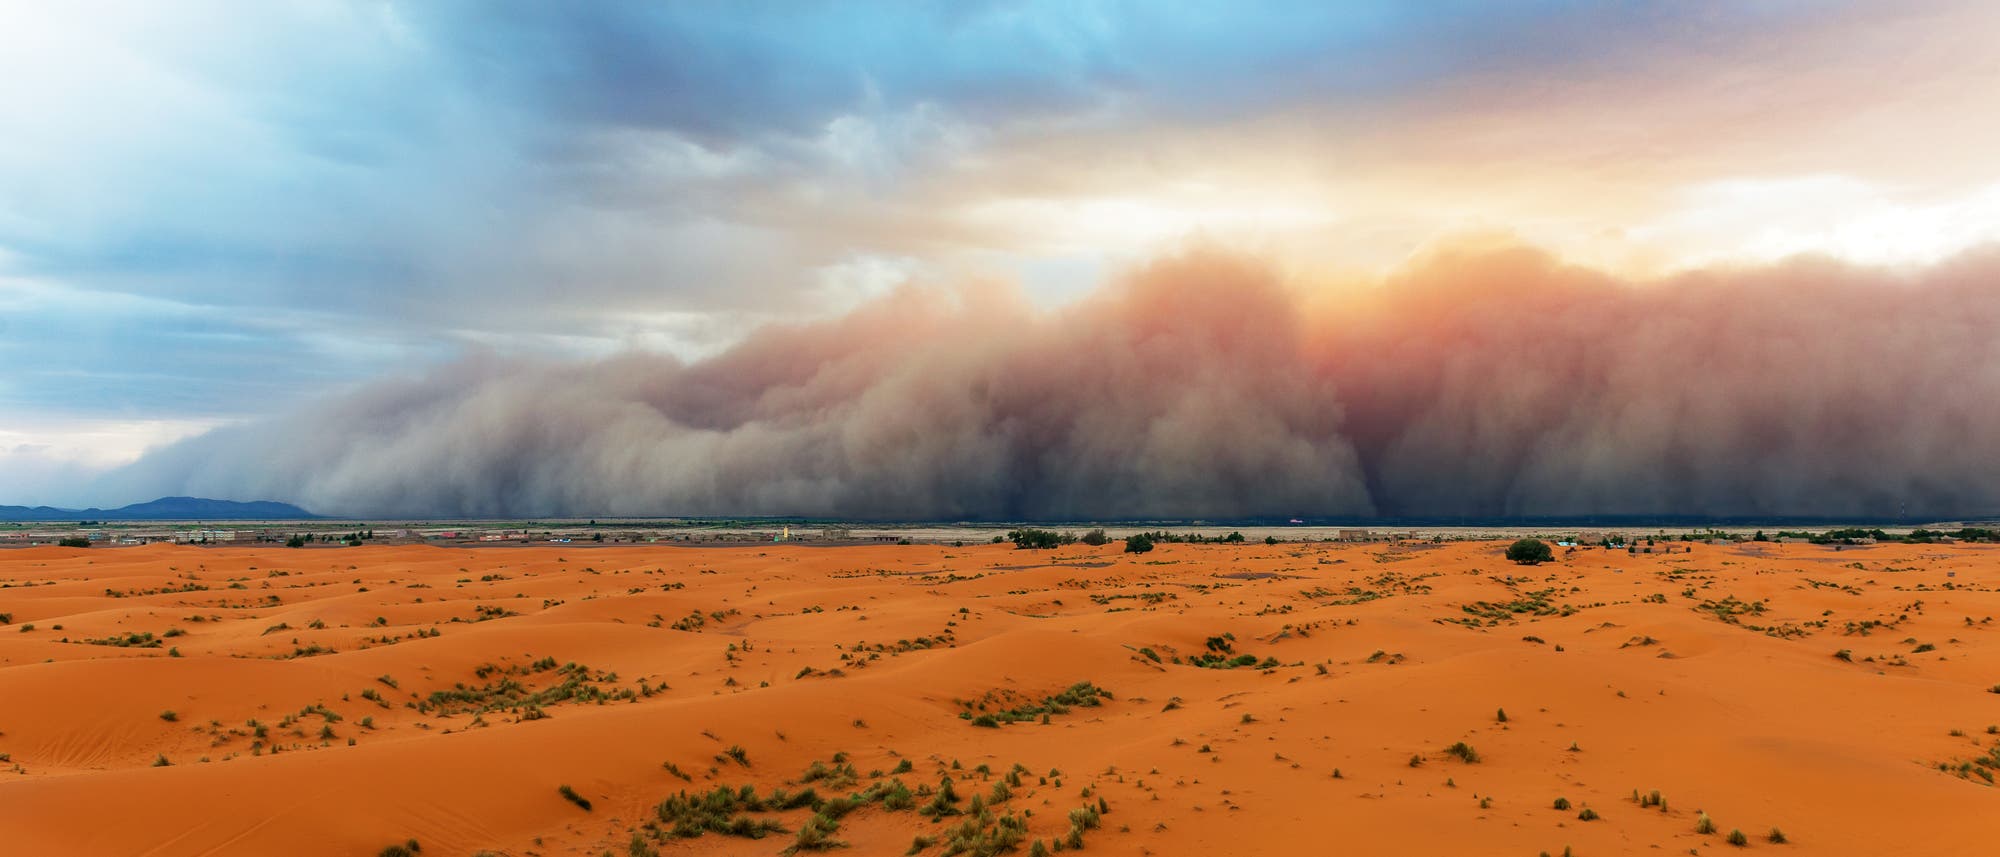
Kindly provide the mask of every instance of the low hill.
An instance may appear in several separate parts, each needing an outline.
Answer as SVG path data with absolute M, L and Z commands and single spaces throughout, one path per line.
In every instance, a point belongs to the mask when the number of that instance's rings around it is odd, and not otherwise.
M 164 497 L 152 501 L 111 509 L 72 509 L 44 506 L 0 506 L 0 521 L 56 521 L 79 520 L 117 521 L 168 520 L 288 520 L 307 519 L 318 517 L 296 505 L 273 501 L 257 501 L 245 502 L 189 497 Z

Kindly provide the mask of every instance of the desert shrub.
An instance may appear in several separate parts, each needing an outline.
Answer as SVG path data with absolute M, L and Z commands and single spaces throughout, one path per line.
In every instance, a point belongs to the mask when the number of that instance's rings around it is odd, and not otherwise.
M 1525 538 L 1516 541 L 1506 549 L 1506 558 L 1518 564 L 1533 565 L 1554 560 L 1552 550 L 1545 542 L 1531 538 Z
M 1101 546 L 1107 544 L 1110 540 L 1105 531 L 1101 528 L 1096 528 L 1089 531 L 1080 538 L 1080 541 L 1087 545 L 1096 546 Z
M 948 776 L 941 779 L 939 786 L 933 794 L 932 799 L 918 810 L 920 814 L 929 817 L 940 817 L 957 814 L 961 811 L 955 806 L 958 799 L 953 780 Z
M 87 548 L 91 547 L 92 543 L 90 539 L 83 537 L 65 537 L 58 540 L 58 546 L 69 548 Z
M 1780 828 L 1772 827 L 1767 837 L 1767 841 L 1776 844 L 1785 844 L 1788 840 L 1786 836 Z
M 915 805 L 914 795 L 902 781 L 898 779 L 892 781 L 888 787 L 881 792 L 881 800 L 884 808 L 891 811 L 900 811 L 912 809 Z
M 562 784 L 558 790 L 562 797 L 586 811 L 592 810 L 592 804 L 589 800 L 578 793 L 570 785 Z
M 799 851 L 814 851 L 827 850 L 846 844 L 833 838 L 833 834 L 838 828 L 838 821 L 823 814 L 816 814 L 807 820 L 797 832 L 794 844 L 786 850 L 787 854 Z
M 421 852 L 421 847 L 417 840 L 410 839 L 403 843 L 391 845 L 383 849 L 378 853 L 378 857 L 414 857 Z
M 1708 835 L 1714 833 L 1715 827 L 1710 817 L 1704 811 L 1698 815 L 1695 830 L 1698 834 Z
M 165 710 L 160 713 L 159 718 L 168 722 L 176 722 L 178 719 L 178 713 L 172 710 Z
M 1579 820 L 1586 821 L 1594 821 L 1600 818 L 1599 814 L 1593 809 L 1586 807 L 1579 812 L 1578 816 Z
M 1154 540 L 1147 534 L 1141 533 L 1128 537 L 1125 541 L 1125 553 L 1141 553 L 1150 552 L 1154 547 Z
M 1553 808 L 1559 811 L 1568 811 L 1572 806 L 1566 797 L 1557 797 L 1553 803 Z
M 856 795 L 843 795 L 824 801 L 818 813 L 836 821 L 863 805 L 867 799 Z
M 1480 757 L 1476 750 L 1468 744 L 1461 741 L 1453 744 L 1446 749 L 1447 754 L 1455 757 L 1467 763 L 1476 763 L 1480 761 Z
M 636 830 L 631 834 L 627 850 L 627 857 L 658 857 L 659 853 L 657 849 L 653 848 L 643 833 Z M 480 852 L 481 856 L 489 852 Z
M 680 838 L 693 838 L 709 832 L 748 838 L 761 838 L 767 834 L 784 830 L 775 821 L 754 819 L 738 813 L 788 810 L 803 807 L 816 807 L 823 801 L 811 787 L 789 796 L 780 790 L 775 792 L 767 799 L 760 799 L 750 785 L 735 789 L 719 785 L 712 791 L 694 796 L 683 792 L 669 798 L 657 806 L 655 812 L 659 823 L 669 826 L 668 835 Z
M 1739 829 L 1733 829 L 1727 836 L 1725 841 L 1729 844 L 1738 847 L 1742 847 L 1748 845 L 1748 837 Z
M 1091 681 L 1076 682 L 1057 694 L 1045 697 L 1039 703 L 1019 705 L 1005 710 L 984 713 L 974 716 L 970 710 L 962 711 L 960 717 L 969 721 L 975 726 L 994 728 L 1004 724 L 1038 719 L 1046 725 L 1050 714 L 1067 714 L 1072 707 L 1094 707 L 1101 704 L 1101 700 L 1113 696 L 1109 691 L 1096 687 Z

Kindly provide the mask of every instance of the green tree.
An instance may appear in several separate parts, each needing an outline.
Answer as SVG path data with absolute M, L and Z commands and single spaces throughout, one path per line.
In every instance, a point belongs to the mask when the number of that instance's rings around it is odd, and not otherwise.
M 1008 532 L 1007 536 L 1015 545 L 1017 549 L 1052 549 L 1058 546 L 1062 541 L 1061 536 L 1054 531 L 1032 528 L 1023 528 Z
M 1145 533 L 1141 533 L 1128 537 L 1125 541 L 1125 553 L 1141 553 L 1150 552 L 1154 547 L 1154 542 L 1150 535 Z
M 1523 538 L 1513 543 L 1506 551 L 1506 558 L 1519 564 L 1532 565 L 1553 560 L 1552 550 L 1546 543 L 1534 538 Z

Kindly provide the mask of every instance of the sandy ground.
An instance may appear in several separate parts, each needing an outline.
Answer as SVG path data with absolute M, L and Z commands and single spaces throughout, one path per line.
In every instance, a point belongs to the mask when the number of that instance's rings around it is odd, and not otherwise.
M 40 548 L 0 553 L 0 851 L 68 855 L 369 855 L 414 838 L 425 855 L 780 854 L 813 817 L 811 808 L 741 812 L 785 829 L 760 838 L 674 835 L 658 806 L 675 795 L 743 786 L 879 798 L 897 780 L 935 810 L 942 780 L 957 794 L 936 816 L 871 800 L 851 808 L 828 835 L 856 854 L 905 854 L 915 838 L 965 836 L 1023 823 L 1020 853 L 1081 834 L 1087 852 L 1114 854 L 1729 854 L 1728 833 L 1741 829 L 1749 850 L 1822 855 L 1975 855 L 2000 850 L 2000 792 L 1985 779 L 2000 739 L 2000 547 L 1703 545 L 1673 555 L 1581 550 L 1535 568 L 1505 563 L 1500 542 L 1438 545 L 1164 546 L 1145 556 L 1079 545 L 1038 553 L 1005 546 L 364 548 Z M 1098 705 L 1037 706 L 1081 681 Z M 1019 709 L 1026 720 L 984 727 L 970 717 Z M 1071 820 L 1080 807 L 1102 808 L 1101 825 Z

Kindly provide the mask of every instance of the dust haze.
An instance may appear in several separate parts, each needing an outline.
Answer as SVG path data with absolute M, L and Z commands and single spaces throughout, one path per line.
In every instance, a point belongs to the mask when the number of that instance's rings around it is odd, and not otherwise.
M 2000 511 L 2000 251 L 1984 248 L 1915 272 L 1871 269 L 1818 260 L 1710 270 L 1642 284 L 1567 265 L 1527 247 L 1463 247 L 1432 252 L 1367 288 L 1325 289 L 1287 280 L 1258 258 L 1205 246 L 1158 260 L 1063 308 L 1035 308 L 1005 289 L 903 289 L 839 319 L 759 330 L 725 353 L 692 363 L 650 353 L 568 364 L 479 357 L 342 394 L 288 415 L 190 438 L 99 478 L 96 493 L 126 499 L 172 494 L 293 501 L 321 513 L 361 516 L 778 515 L 916 519 L 1097 519 L 1309 516 L 1795 515 L 1948 517 Z

